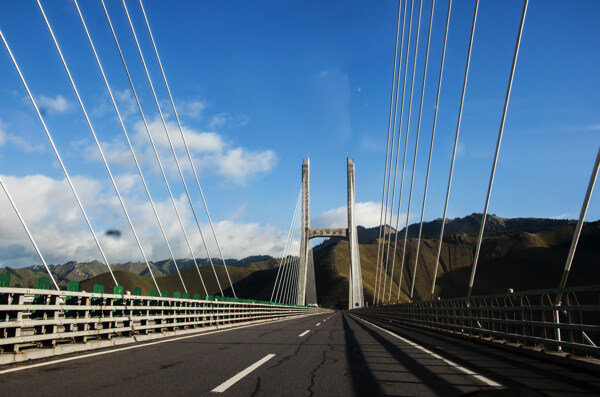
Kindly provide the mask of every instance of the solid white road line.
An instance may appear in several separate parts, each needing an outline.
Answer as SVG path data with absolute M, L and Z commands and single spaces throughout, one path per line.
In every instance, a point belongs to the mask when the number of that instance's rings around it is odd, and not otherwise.
M 221 393 L 225 391 L 244 377 L 272 358 L 276 355 L 274 354 L 269 354 L 263 358 L 239 373 L 220 385 L 213 389 L 212 392 Z
M 306 330 L 306 331 L 302 333 L 299 335 L 297 336 L 302 337 L 304 336 L 310 332 L 310 330 Z
M 352 316 L 386 333 L 399 339 L 413 347 L 432 356 L 433 357 L 440 360 L 464 373 L 465 373 L 492 387 L 499 388 L 503 388 L 503 385 L 492 380 L 480 374 L 462 366 L 431 351 L 422 346 L 415 343 L 392 332 L 376 325 L 370 322 L 357 317 Z
M 294 319 L 292 318 L 285 318 L 283 319 L 255 324 L 251 324 L 243 326 L 228 328 L 227 329 L 196 333 L 192 335 L 188 335 L 179 337 L 136 345 L 120 348 L 77 356 L 71 357 L 45 362 L 12 368 L 4 370 L 0 370 L 0 375 L 4 374 L 33 368 L 46 366 L 60 363 L 70 361 L 118 352 L 145 347 L 153 345 L 171 342 L 191 338 L 237 330 L 239 329 L 274 323 Z

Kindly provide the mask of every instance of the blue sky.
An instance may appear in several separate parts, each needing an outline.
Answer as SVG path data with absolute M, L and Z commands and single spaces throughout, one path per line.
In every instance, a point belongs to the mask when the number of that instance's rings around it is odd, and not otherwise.
M 170 2 L 146 0 L 144 4 L 179 112 L 188 137 L 217 231 L 227 257 L 241 257 L 252 254 L 281 254 L 300 185 L 301 160 L 311 156 L 311 212 L 314 226 L 345 226 L 346 155 L 356 162 L 356 194 L 359 224 L 378 225 L 388 120 L 397 10 L 396 1 L 272 1 Z M 600 142 L 600 29 L 600 3 L 593 0 L 575 2 L 530 0 L 489 212 L 505 217 L 577 217 Z M 35 1 L 4 0 L 0 5 L 0 26 L 44 115 L 98 234 L 115 227 L 124 233 L 120 240 L 102 235 L 111 262 L 140 259 L 82 114 Z M 42 129 L 4 47 L 0 52 L 0 172 L 50 263 L 93 259 L 99 257 Z M 483 209 L 522 2 L 482 0 L 480 6 L 448 217 L 461 217 Z M 72 1 L 42 1 L 75 80 L 150 258 L 163 259 L 168 256 L 124 141 L 123 135 Z M 80 5 L 145 173 L 178 258 L 188 256 L 139 116 L 99 1 L 81 1 Z M 441 217 L 453 142 L 474 1 L 455 1 L 453 6 L 425 220 Z M 120 0 L 106 2 L 146 115 L 159 144 L 169 179 L 199 256 L 205 256 L 182 190 Z M 446 0 L 436 1 L 411 215 L 414 222 L 420 214 L 447 7 Z M 38 261 L 4 195 L 0 193 L 0 265 L 21 266 Z M 137 1 L 126 1 L 179 153 L 181 145 Z M 431 0 L 424 0 L 410 129 L 405 190 L 410 181 Z M 587 220 L 600 219 L 600 196 L 593 196 Z M 197 188 L 191 191 L 198 210 L 203 210 Z M 413 25 L 409 63 L 410 70 L 416 31 Z M 406 213 L 408 190 L 404 191 L 401 212 Z M 193 178 L 186 167 L 187 182 L 193 187 Z M 415 0 L 414 17 L 416 22 L 419 0 Z

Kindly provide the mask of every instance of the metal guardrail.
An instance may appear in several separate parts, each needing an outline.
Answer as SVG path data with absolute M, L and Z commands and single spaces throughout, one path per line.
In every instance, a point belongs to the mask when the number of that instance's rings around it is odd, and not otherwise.
M 22 354 L 34 349 L 51 351 L 43 356 L 59 354 L 57 347 L 66 344 L 79 344 L 77 351 L 116 344 L 96 343 L 90 342 L 120 338 L 131 341 L 150 339 L 213 328 L 222 328 L 238 324 L 273 320 L 300 315 L 311 314 L 327 311 L 319 308 L 272 304 L 140 296 L 14 288 L 0 288 L 0 364 L 41 356 L 37 354 Z M 18 356 L 22 358 L 11 358 L 7 355 Z M 63 351 L 71 352 L 73 348 Z
M 563 352 L 571 355 L 600 358 L 600 348 L 596 344 L 600 339 L 600 286 L 530 291 L 455 299 L 447 299 L 423 302 L 416 302 L 354 310 L 353 313 L 363 317 L 394 323 L 421 327 L 502 342 L 507 342 L 548 352 Z M 562 305 L 555 305 L 556 296 L 562 292 Z

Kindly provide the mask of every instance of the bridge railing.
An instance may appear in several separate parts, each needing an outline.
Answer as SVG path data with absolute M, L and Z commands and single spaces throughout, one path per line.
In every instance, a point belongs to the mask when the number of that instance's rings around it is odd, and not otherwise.
M 354 310 L 353 312 L 362 317 L 394 323 L 433 329 L 526 347 L 548 352 L 561 352 L 578 356 L 589 356 L 600 358 L 600 348 L 594 343 L 600 340 L 600 286 L 519 292 L 457 299 L 449 299 L 384 306 Z M 562 304 L 556 305 L 556 296 L 562 292 Z
M 320 308 L 247 302 L 215 301 L 142 296 L 14 288 L 0 288 L 0 364 L 32 358 L 90 349 L 154 338 L 196 332 L 201 329 L 222 328 L 247 323 L 266 321 L 306 314 L 314 314 L 325 310 Z

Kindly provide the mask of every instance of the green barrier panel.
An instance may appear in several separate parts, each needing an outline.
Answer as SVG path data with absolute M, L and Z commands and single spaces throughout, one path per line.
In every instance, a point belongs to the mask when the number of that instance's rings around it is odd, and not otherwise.
M 37 279 L 36 289 L 50 289 L 50 279 L 46 277 L 41 277 Z
M 135 296 L 141 296 L 142 294 L 142 288 L 140 287 L 135 287 L 134 289 L 133 287 L 132 295 Z M 132 302 L 132 305 L 135 306 L 139 306 L 141 303 L 142 302 L 138 299 L 134 299 Z M 134 310 L 134 315 L 138 315 L 142 312 L 141 311 L 137 310 Z
M 36 286 L 37 289 L 50 289 L 50 280 L 46 277 L 41 277 L 37 279 Z M 36 294 L 34 297 L 33 304 L 38 305 L 43 305 L 47 303 L 46 301 L 47 297 L 46 295 L 42 295 Z M 32 311 L 32 315 L 37 318 L 36 312 L 37 311 Z
M 0 274 L 0 287 L 10 287 L 11 275 L 9 274 L 3 273 L 5 274 Z
M 72 292 L 79 292 L 79 282 L 77 281 L 69 281 L 67 284 L 67 291 Z M 77 297 L 67 296 L 66 299 L 66 304 L 69 305 L 73 305 L 77 304 Z M 69 316 L 69 311 L 65 311 L 65 315 Z
M 161 297 L 169 297 L 169 292 L 165 290 L 161 291 Z
M 0 287 L 10 287 L 11 277 L 10 275 L 5 273 L 6 274 L 0 274 Z M 7 304 L 8 302 L 8 294 L 6 294 L 2 293 L 1 295 L 0 293 L 0 304 Z
M 175 291 L 173 295 L 174 298 L 180 299 L 181 297 L 181 292 L 177 291 Z
M 67 284 L 67 291 L 72 292 L 79 292 L 79 282 L 77 281 L 69 281 Z
M 193 296 L 193 299 L 196 300 L 200 300 L 200 295 L 199 293 L 195 293 Z
M 158 291 L 155 289 L 150 289 L 149 294 L 150 297 L 157 297 L 158 295 Z
M 113 288 L 113 292 L 115 295 L 119 295 L 123 296 L 125 292 L 124 287 L 125 286 L 118 285 Z M 113 301 L 113 305 L 123 305 L 124 303 L 124 299 L 116 299 Z M 117 312 L 117 310 L 113 310 L 113 312 Z
M 104 285 L 98 283 L 93 285 L 93 292 L 99 294 L 103 294 L 104 292 Z M 91 300 L 91 304 L 94 305 L 102 305 L 103 303 L 103 299 L 101 298 L 92 298 Z M 93 310 L 92 312 L 91 310 L 91 315 L 94 316 L 101 315 L 101 311 L 97 310 Z
M 104 288 L 105 288 L 103 284 L 94 284 L 93 291 L 94 293 L 103 294 L 104 292 Z
M 183 299 L 188 299 L 190 298 L 190 294 L 186 292 L 184 293 L 183 294 Z

